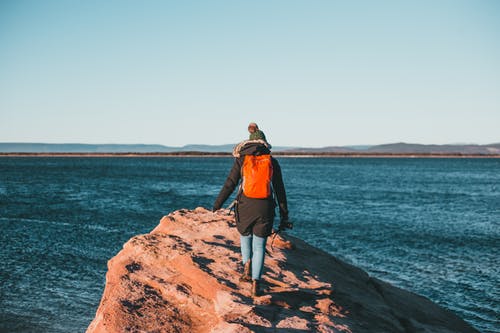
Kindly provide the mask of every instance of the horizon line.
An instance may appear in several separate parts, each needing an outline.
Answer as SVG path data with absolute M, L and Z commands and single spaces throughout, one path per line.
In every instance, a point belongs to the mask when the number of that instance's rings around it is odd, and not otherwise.
M 235 145 L 239 142 L 232 143 L 216 144 L 195 143 L 191 143 L 178 146 L 158 143 L 96 143 L 74 142 L 38 142 L 30 141 L 32 142 L 12 141 L 0 141 L 0 144 L 34 144 L 57 145 L 131 145 L 154 146 L 161 146 L 171 148 L 183 148 L 187 146 L 222 146 Z M 335 145 L 311 146 L 283 145 L 272 145 L 275 147 L 308 148 L 317 148 L 340 147 L 346 147 L 367 146 L 371 147 L 375 146 L 397 144 L 420 145 L 454 146 L 487 146 L 500 144 L 500 140 L 497 142 L 492 142 L 484 144 L 478 143 L 421 143 L 400 141 L 374 144 L 357 144 Z

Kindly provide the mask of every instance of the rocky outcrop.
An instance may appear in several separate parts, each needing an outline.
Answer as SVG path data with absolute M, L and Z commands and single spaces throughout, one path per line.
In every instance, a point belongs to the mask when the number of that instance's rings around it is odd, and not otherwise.
M 104 293 L 95 317 L 86 333 L 123 332 L 370 332 L 435 332 L 478 332 L 455 315 L 425 298 L 371 277 L 367 273 L 291 236 L 277 237 L 272 248 L 269 240 L 264 279 L 265 296 L 250 298 L 250 284 L 238 282 L 241 270 L 238 233 L 234 227 L 234 219 L 224 211 L 213 213 L 202 207 L 191 211 L 180 210 L 167 215 L 151 233 L 132 237 L 116 256 L 109 260 Z

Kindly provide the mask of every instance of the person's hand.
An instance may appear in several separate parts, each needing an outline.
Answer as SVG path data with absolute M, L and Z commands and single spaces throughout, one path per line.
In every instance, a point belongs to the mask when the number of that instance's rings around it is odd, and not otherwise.
M 290 222 L 289 221 L 287 217 L 282 217 L 279 226 L 279 230 L 282 231 L 286 229 L 291 229 L 293 228 L 293 224 Z

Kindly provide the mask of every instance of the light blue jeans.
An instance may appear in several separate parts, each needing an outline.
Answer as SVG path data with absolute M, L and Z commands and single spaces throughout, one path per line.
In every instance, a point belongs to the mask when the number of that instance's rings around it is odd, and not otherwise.
M 249 260 L 251 259 L 252 279 L 256 280 L 260 279 L 262 274 L 264 263 L 266 240 L 267 242 L 267 237 L 263 238 L 255 235 L 244 236 L 240 235 L 241 245 L 241 249 L 243 265 Z

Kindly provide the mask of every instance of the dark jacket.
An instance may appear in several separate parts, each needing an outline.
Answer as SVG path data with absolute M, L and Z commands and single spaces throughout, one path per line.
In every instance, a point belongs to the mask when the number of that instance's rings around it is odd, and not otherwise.
M 249 198 L 240 192 L 236 198 L 238 202 L 235 209 L 237 228 L 242 235 L 254 234 L 260 237 L 266 237 L 271 234 L 275 215 L 276 199 L 278 203 L 280 215 L 281 219 L 288 219 L 288 209 L 285 189 L 280 166 L 277 160 L 272 157 L 273 173 L 272 184 L 274 195 L 263 199 Z M 255 155 L 270 154 L 270 150 L 263 145 L 257 144 L 252 144 L 243 148 L 240 152 L 240 157 L 235 159 L 233 166 L 214 204 L 214 211 L 220 209 L 224 203 L 239 184 L 241 177 L 241 170 L 245 155 Z

